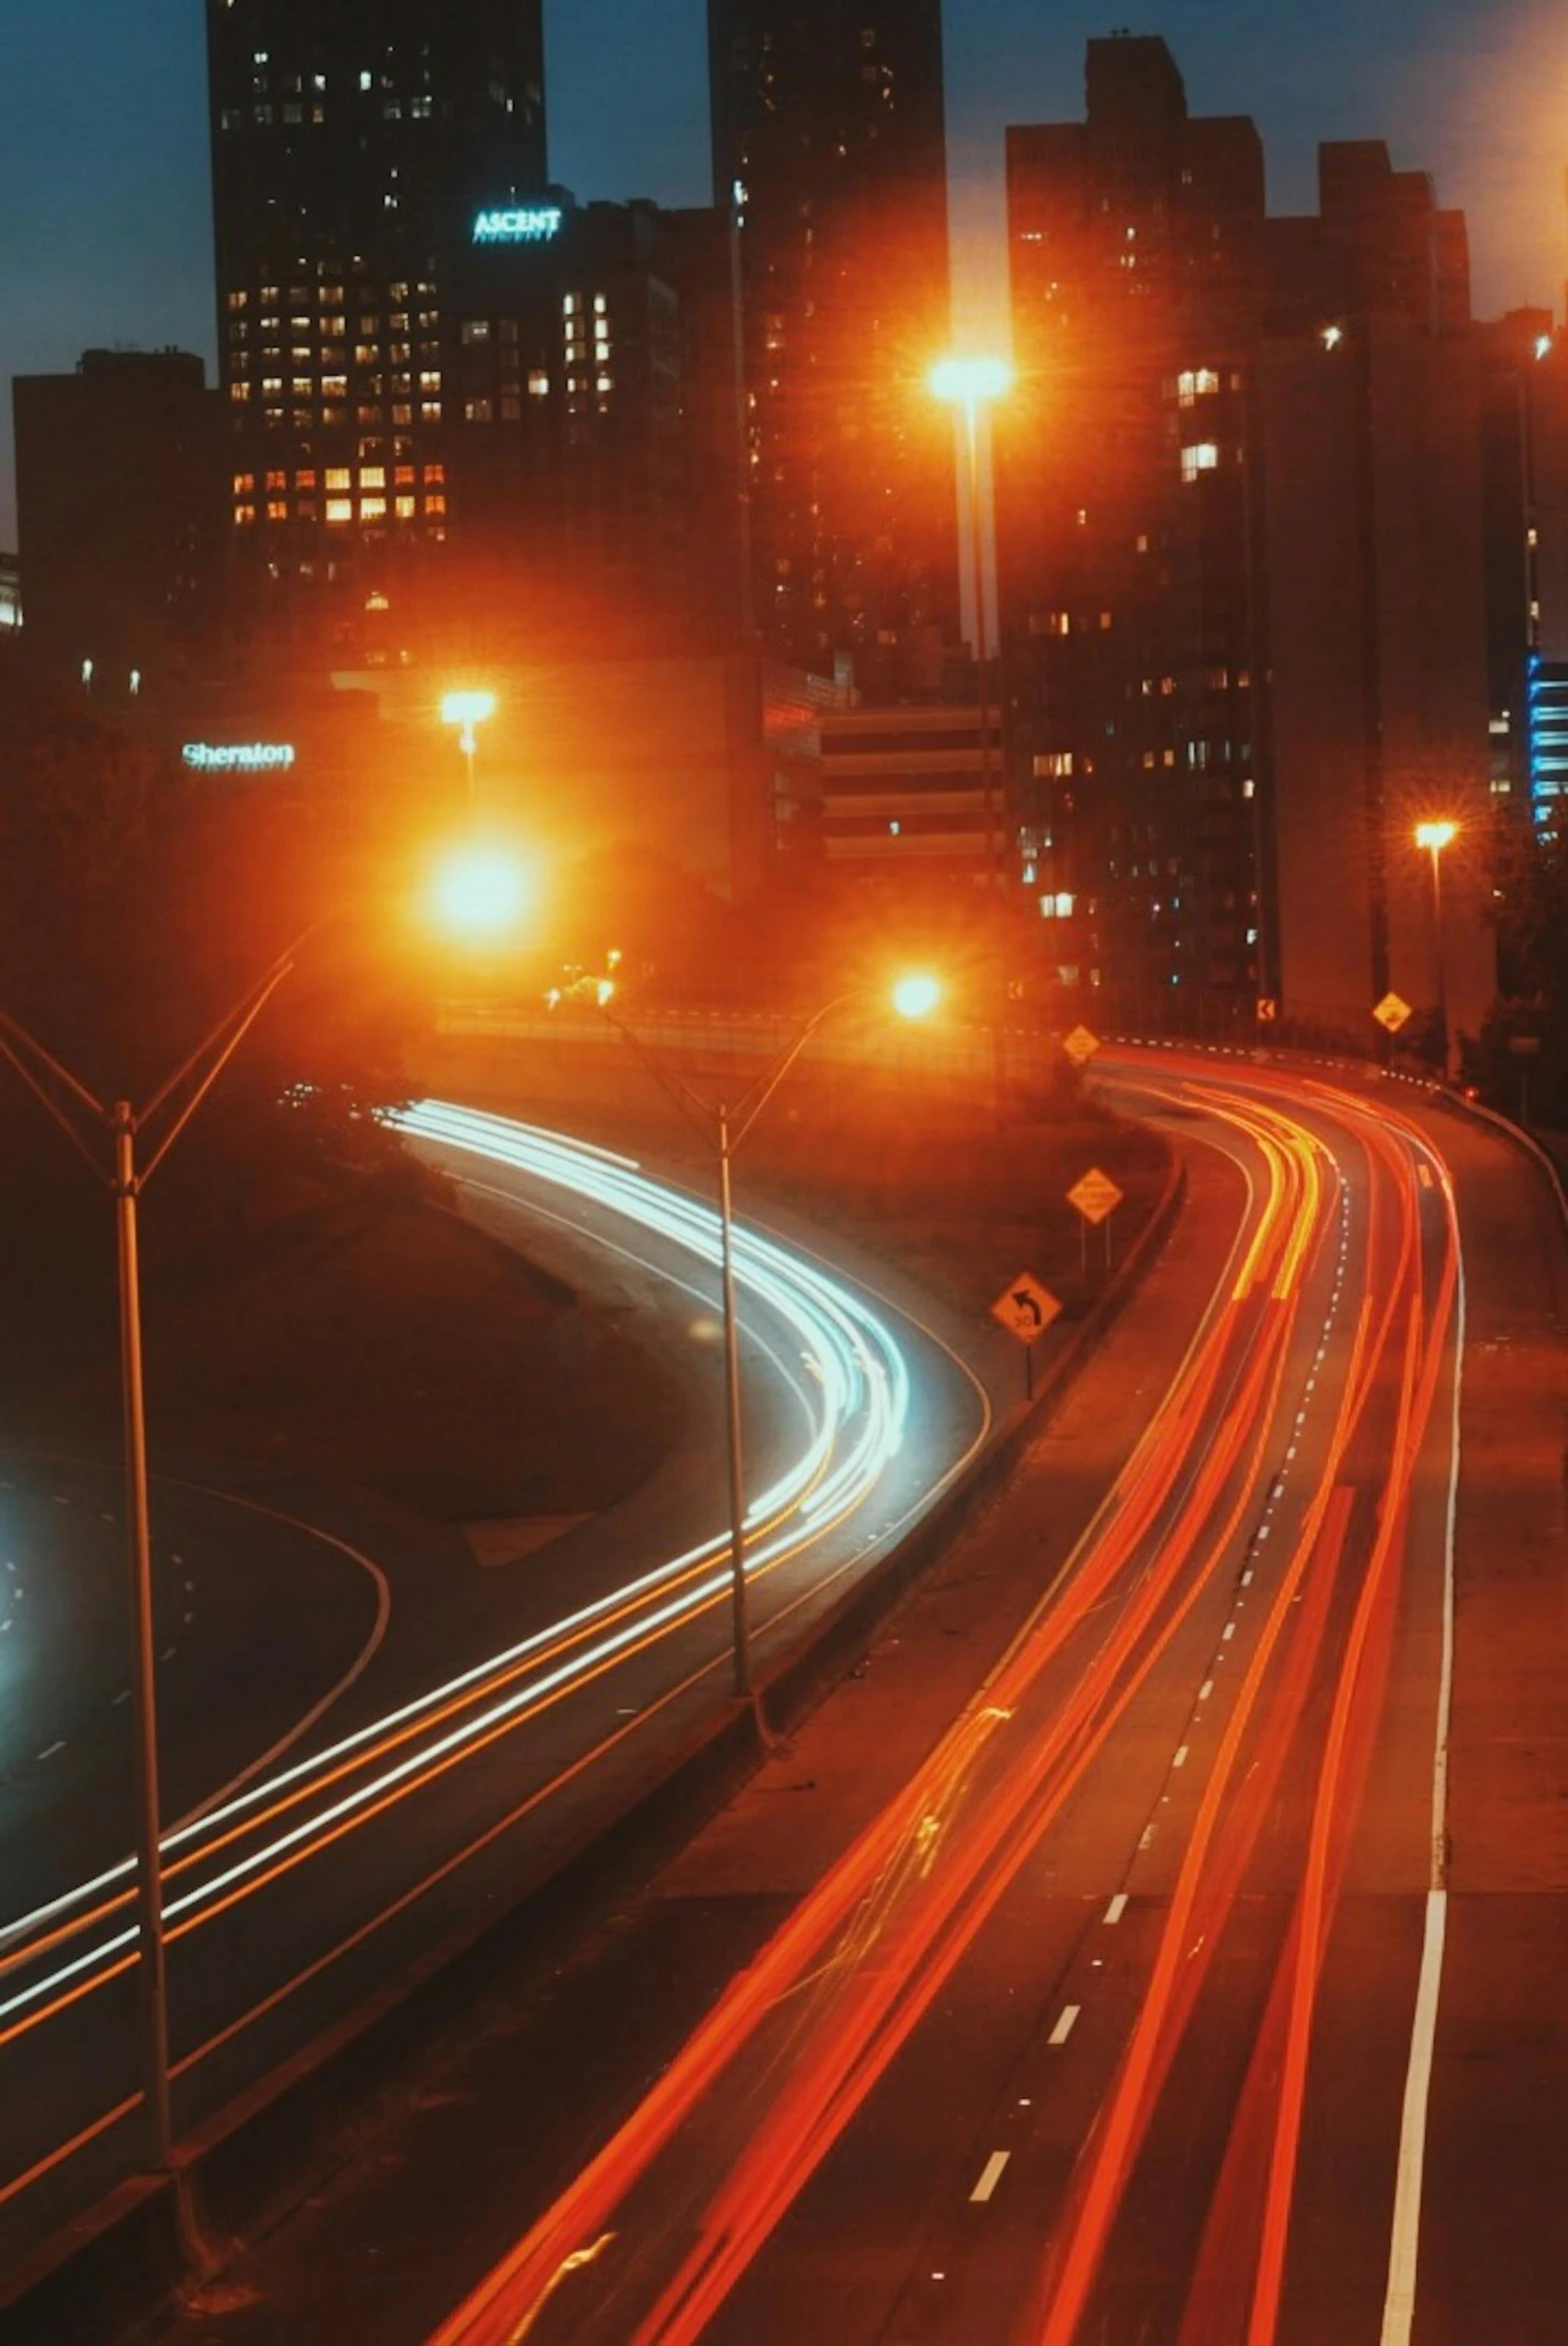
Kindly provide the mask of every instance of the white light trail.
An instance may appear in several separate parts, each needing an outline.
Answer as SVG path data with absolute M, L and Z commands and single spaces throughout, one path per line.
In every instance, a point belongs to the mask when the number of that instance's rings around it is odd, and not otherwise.
M 526 1719 L 532 1712 L 721 1602 L 729 1584 L 722 1531 L 475 1664 L 165 1836 L 162 1848 L 175 1880 L 194 1869 L 199 1878 L 170 1897 L 165 1913 L 184 1923 L 279 1865 L 300 1861 L 393 1799 L 417 1789 L 421 1776 Z M 912 1397 L 908 1365 L 893 1331 L 868 1304 L 819 1265 L 743 1224 L 736 1232 L 736 1277 L 743 1296 L 781 1318 L 796 1340 L 809 1374 L 800 1391 L 810 1417 L 804 1447 L 749 1506 L 748 1574 L 756 1575 L 796 1555 L 867 1502 L 901 1445 Z M 473 1155 L 630 1221 L 717 1271 L 721 1250 L 719 1214 L 701 1201 L 650 1178 L 631 1161 L 531 1126 L 428 1101 L 396 1119 L 410 1137 Z M 129 1858 L 0 1928 L 0 1977 L 37 1972 L 0 2004 L 0 2024 L 125 1956 L 135 1931 L 111 1931 L 68 1960 L 59 1960 L 60 1944 L 129 1903 L 134 1866 Z M 302 1810 L 287 1827 L 265 1831 L 281 1811 Z

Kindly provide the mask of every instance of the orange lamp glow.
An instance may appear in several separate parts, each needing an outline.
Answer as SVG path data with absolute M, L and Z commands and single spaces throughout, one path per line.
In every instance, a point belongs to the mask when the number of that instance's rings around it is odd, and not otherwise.
M 931 1016 L 939 1007 L 942 997 L 941 987 L 934 978 L 923 974 L 911 974 L 898 982 L 892 990 L 892 1005 L 899 1017 L 909 1021 L 919 1021 Z
M 930 391 L 938 399 L 958 407 L 976 409 L 1005 396 L 1012 386 L 1013 372 L 1007 361 L 993 357 L 970 357 L 948 356 L 931 368 L 928 380 Z
M 473 939 L 498 938 L 518 930 L 532 908 L 535 893 L 530 872 L 516 858 L 493 848 L 470 845 L 451 850 L 437 865 L 430 893 L 431 912 L 437 925 L 453 935 Z

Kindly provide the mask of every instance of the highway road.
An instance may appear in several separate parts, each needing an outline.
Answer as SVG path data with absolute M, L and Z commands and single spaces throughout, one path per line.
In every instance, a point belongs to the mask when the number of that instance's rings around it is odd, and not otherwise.
M 1508 2273 L 1466 2274 L 1468 2326 L 1422 2295 L 1434 2250 L 1422 2224 L 1429 2154 L 1460 2201 L 1454 2146 L 1476 2099 L 1437 2057 L 1451 1891 L 1450 1764 L 1467 1277 L 1443 1124 L 1412 1089 L 1172 1053 L 1117 1053 L 1095 1072 L 1115 1099 L 1236 1162 L 1246 1189 L 1228 1258 L 1180 1369 L 1097 1516 L 1019 1634 L 917 1773 L 795 1906 L 601 2149 L 439 2332 L 439 2345 L 650 2346 L 792 2346 L 827 2326 L 841 2346 L 1314 2342 L 1547 2338 L 1536 2311 L 1510 2308 Z M 1501 2162 L 1517 2145 L 1503 2133 L 1479 2154 Z M 1432 2133 L 1438 2070 L 1446 2131 Z
M 729 1698 L 730 1588 L 718 1407 L 702 1421 L 697 1448 L 630 1502 L 543 1549 L 523 1568 L 454 1582 L 389 1571 L 297 1524 L 292 1579 L 276 1522 L 218 1494 L 159 1488 L 159 1574 L 173 1825 L 164 1840 L 177 2124 L 185 2131 L 371 1996 L 465 1934 L 620 1810 Z M 6 1582 L 0 1638 L 12 1762 L 0 1809 L 0 2271 L 135 2166 L 139 2104 L 133 2015 L 136 1936 L 124 1832 L 115 1499 L 101 1478 L 34 1460 L 0 1496 Z M 748 1563 L 759 1649 L 775 1651 L 932 1500 L 987 1435 L 990 1406 L 970 1373 L 936 1337 L 815 1257 L 743 1227 L 737 1259 L 752 1437 Z M 710 1207 L 608 1153 L 507 1121 L 429 1102 L 405 1118 L 411 1143 L 436 1155 L 535 1248 L 590 1251 L 638 1292 L 657 1285 L 681 1324 L 711 1339 L 717 1311 L 717 1218 Z M 57 1526 L 72 1509 L 94 1526 L 62 1551 Z M 706 1341 L 716 1395 L 720 1350 Z

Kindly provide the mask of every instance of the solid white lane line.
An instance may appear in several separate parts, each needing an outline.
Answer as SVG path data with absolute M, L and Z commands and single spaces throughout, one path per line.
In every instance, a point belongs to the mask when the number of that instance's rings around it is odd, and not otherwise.
M 1054 2047 L 1064 2045 L 1071 2032 L 1080 2010 L 1078 2005 L 1070 2004 L 1064 2007 L 1048 2039 L 1048 2044 Z
M 1456 1204 L 1445 1182 L 1457 1269 L 1457 1307 L 1442 1615 L 1443 1631 L 1434 1743 L 1429 1886 L 1422 1953 L 1402 2113 L 1381 2346 L 1409 2346 L 1415 2311 L 1428 2113 L 1446 1933 L 1448 1772 L 1453 1670 L 1457 1509 L 1461 1461 L 1461 1410 L 1468 1313 L 1466 1272 Z
M 1422 1956 L 1403 2104 L 1388 2276 L 1380 2337 L 1382 2346 L 1409 2346 L 1414 2318 L 1428 2109 L 1446 1929 L 1446 1890 L 1428 1891 Z
M 1010 2158 L 1010 2153 L 1004 2150 L 991 2153 L 970 2195 L 971 2204 L 988 2202 Z
M 1103 1919 L 1106 1926 L 1118 1923 L 1127 1906 L 1128 1898 L 1126 1893 L 1117 1893 L 1111 1898 Z

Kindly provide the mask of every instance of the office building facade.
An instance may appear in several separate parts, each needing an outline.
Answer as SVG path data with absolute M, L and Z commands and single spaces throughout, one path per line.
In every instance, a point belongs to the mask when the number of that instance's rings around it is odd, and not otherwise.
M 951 332 L 941 0 L 709 0 L 715 184 L 719 204 L 736 203 L 744 329 L 755 622 L 774 654 L 822 675 L 852 661 L 855 684 L 881 701 L 935 689 L 957 608 L 951 423 L 930 401 L 925 377 Z
M 203 360 L 183 352 L 88 351 L 71 375 L 16 378 L 14 385 L 20 568 L 28 624 L 21 639 L 29 666 L 54 683 L 81 687 L 103 706 L 149 703 L 205 668 L 212 658 L 224 560 L 224 445 L 220 402 L 206 384 Z M 18 595 L 11 624 L 19 627 L 23 606 Z
M 229 410 L 236 628 L 248 646 L 284 660 L 356 653 L 369 598 L 429 600 L 445 590 L 464 356 L 462 274 L 472 261 L 483 220 L 528 214 L 547 182 L 540 0 L 470 0 L 456 8 L 424 0 L 345 0 L 329 9 L 305 9 L 292 0 L 207 0 L 221 382 Z
M 1040 914 L 1051 922 L 1048 956 L 1068 990 L 1112 984 L 1127 996 L 1127 1017 L 1149 1016 L 1166 990 L 1244 995 L 1260 986 L 1256 578 L 1250 549 L 1258 470 L 1249 372 L 1264 214 L 1262 146 L 1250 121 L 1191 117 L 1180 76 L 1163 40 L 1118 37 L 1088 44 L 1086 120 L 1007 132 L 1009 251 L 1018 391 L 998 418 L 999 541 L 1006 700 L 1021 835 L 1014 877 L 1031 868 Z
M 1002 438 L 1000 534 L 1007 711 L 1021 863 L 1038 874 L 1037 903 L 1059 989 L 1085 1016 L 1188 1031 L 1248 1032 L 1260 999 L 1300 1024 L 1357 1034 L 1391 985 L 1419 1006 L 1433 998 L 1432 948 L 1412 825 L 1440 799 L 1473 839 L 1485 828 L 1488 743 L 1482 590 L 1479 379 L 1462 217 L 1441 209 L 1425 174 L 1398 171 L 1375 141 L 1322 148 L 1319 211 L 1298 220 L 1265 216 L 1262 150 L 1250 121 L 1193 118 L 1165 43 L 1122 36 L 1089 44 L 1087 119 L 1008 133 L 1012 308 L 1023 391 Z M 1473 1029 L 1485 1007 L 1490 968 L 1475 874 L 1454 860 L 1454 1007 Z

